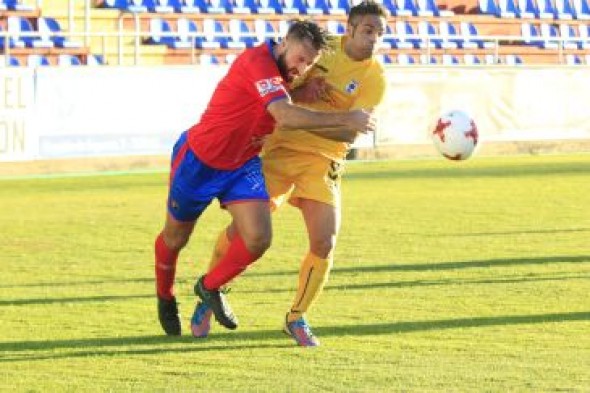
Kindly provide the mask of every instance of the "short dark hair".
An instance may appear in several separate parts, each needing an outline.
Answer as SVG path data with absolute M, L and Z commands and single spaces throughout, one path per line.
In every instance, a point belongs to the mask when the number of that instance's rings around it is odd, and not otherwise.
M 382 5 L 378 3 L 373 0 L 365 0 L 350 9 L 348 16 L 348 23 L 353 25 L 353 20 L 360 17 L 367 15 L 375 15 L 380 17 L 387 18 L 388 15 L 386 9 Z
M 316 50 L 328 49 L 328 32 L 313 22 L 308 20 L 293 20 L 291 23 L 286 36 L 290 38 L 294 38 L 298 40 L 308 39 Z

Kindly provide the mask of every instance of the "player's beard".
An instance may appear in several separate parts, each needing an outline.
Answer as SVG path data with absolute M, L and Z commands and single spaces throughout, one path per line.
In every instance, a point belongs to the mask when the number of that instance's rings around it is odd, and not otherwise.
M 291 82 L 286 62 L 286 50 L 285 52 L 279 55 L 278 54 L 277 62 L 277 66 L 281 75 L 286 82 Z

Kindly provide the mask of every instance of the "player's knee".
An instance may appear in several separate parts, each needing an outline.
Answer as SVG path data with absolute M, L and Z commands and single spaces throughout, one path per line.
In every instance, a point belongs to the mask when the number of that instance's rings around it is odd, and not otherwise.
M 335 237 L 327 237 L 325 238 L 312 240 L 310 246 L 312 253 L 323 259 L 326 259 L 330 257 L 335 247 Z
M 179 251 L 186 246 L 188 242 L 190 237 L 190 233 L 179 232 L 175 232 L 169 233 L 163 232 L 163 239 L 165 243 L 168 248 L 175 251 Z
M 243 240 L 245 245 L 248 250 L 254 254 L 261 255 L 270 247 L 272 239 L 271 233 L 259 232 L 243 236 Z

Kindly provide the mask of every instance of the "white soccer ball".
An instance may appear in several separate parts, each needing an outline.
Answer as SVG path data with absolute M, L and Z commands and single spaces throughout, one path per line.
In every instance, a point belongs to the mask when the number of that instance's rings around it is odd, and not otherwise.
M 444 114 L 439 118 L 435 127 L 432 133 L 432 138 L 434 145 L 441 155 L 450 160 L 464 160 L 470 157 L 473 153 L 478 143 L 478 131 L 475 123 L 471 117 L 466 113 L 459 110 L 453 110 Z

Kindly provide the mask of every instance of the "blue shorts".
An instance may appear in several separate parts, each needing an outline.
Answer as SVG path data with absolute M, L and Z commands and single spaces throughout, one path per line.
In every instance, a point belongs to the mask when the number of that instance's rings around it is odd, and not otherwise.
M 222 206 L 242 201 L 253 200 L 269 201 L 269 197 L 263 175 L 261 162 L 259 157 L 252 158 L 239 168 L 234 170 L 222 170 L 211 168 L 198 159 L 188 146 L 187 137 L 187 132 L 184 132 L 175 144 L 172 155 L 172 165 L 170 175 L 170 185 L 167 205 L 170 213 L 174 218 L 180 221 L 195 221 L 216 197 Z

